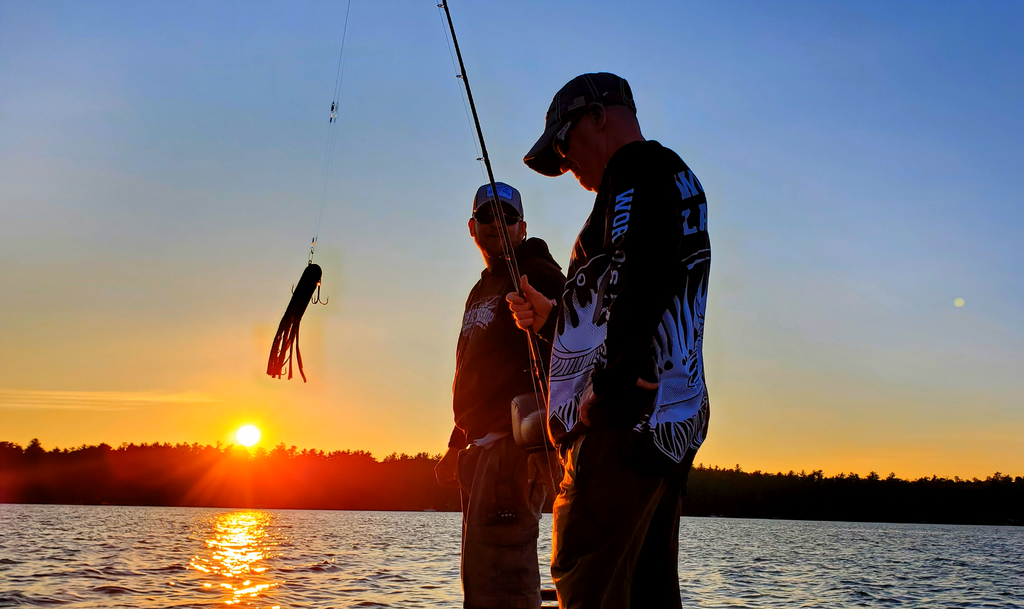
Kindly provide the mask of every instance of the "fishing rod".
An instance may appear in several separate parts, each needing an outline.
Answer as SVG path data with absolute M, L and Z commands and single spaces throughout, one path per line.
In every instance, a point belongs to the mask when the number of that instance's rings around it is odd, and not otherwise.
M 447 0 L 442 0 L 437 8 L 443 8 L 459 65 L 460 74 L 458 76 L 463 82 L 480 146 L 481 158 L 485 166 L 492 196 L 489 200 L 495 219 L 498 224 L 504 254 L 515 292 L 525 299 L 520 280 L 520 275 L 518 263 L 508 230 L 508 226 L 500 207 L 498 191 L 471 88 L 448 5 Z M 526 332 L 529 348 L 531 381 L 533 392 L 538 408 L 542 408 L 544 437 L 542 443 L 551 492 L 557 493 L 558 485 L 550 464 L 550 454 L 553 447 L 548 422 L 548 389 L 540 357 L 539 337 L 531 328 Z M 513 399 L 513 408 L 519 407 Z
M 507 264 L 512 275 L 513 284 L 516 292 L 521 294 L 520 277 L 518 270 L 518 264 L 511 243 L 507 223 L 499 207 L 498 194 L 496 183 L 471 89 L 449 9 L 446 0 L 442 0 L 442 4 L 436 5 L 444 10 L 447 20 L 460 70 L 459 78 L 463 81 L 476 130 L 483 160 L 493 196 L 489 201 L 499 225 L 499 231 Z
M 481 154 L 493 196 L 489 200 L 494 216 L 497 221 L 504 254 L 515 292 L 525 298 L 521 285 L 519 267 L 508 230 L 508 226 L 498 200 L 498 189 L 487 150 L 482 129 L 449 8 L 446 0 L 437 5 L 444 10 L 460 70 L 459 78 L 463 81 L 480 145 Z M 534 393 L 540 396 L 540 404 L 547 408 L 547 389 L 543 376 L 536 333 L 531 330 L 527 334 L 530 353 L 531 375 L 534 386 Z
M 520 281 L 520 276 L 518 264 L 508 231 L 508 227 L 500 208 L 498 191 L 475 104 L 447 1 L 443 0 L 437 6 L 444 9 L 459 65 L 461 79 L 465 87 L 481 150 L 481 159 L 484 163 L 491 190 L 492 196 L 489 201 L 495 218 L 498 223 L 505 257 L 516 293 L 525 298 Z M 538 335 L 531 328 L 526 333 L 529 346 L 531 380 L 534 398 L 543 415 L 542 428 L 544 430 L 542 443 L 551 492 L 557 494 L 559 488 L 550 464 L 551 451 L 553 447 L 548 420 L 548 389 L 541 361 Z M 514 399 L 512 408 L 519 408 Z

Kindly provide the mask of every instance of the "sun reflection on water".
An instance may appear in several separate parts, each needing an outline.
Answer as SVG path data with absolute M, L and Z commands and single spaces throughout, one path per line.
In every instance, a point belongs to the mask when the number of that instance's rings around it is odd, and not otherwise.
M 210 575 L 212 581 L 203 581 L 203 589 L 210 593 L 218 593 L 222 590 L 229 595 L 223 602 L 227 605 L 258 607 L 263 595 L 280 584 L 265 575 L 269 568 L 267 561 L 272 558 L 280 541 L 273 526 L 273 514 L 255 509 L 235 512 L 218 514 L 209 521 L 210 530 L 206 531 L 204 542 L 209 551 L 206 557 L 196 555 L 190 562 L 189 567 Z

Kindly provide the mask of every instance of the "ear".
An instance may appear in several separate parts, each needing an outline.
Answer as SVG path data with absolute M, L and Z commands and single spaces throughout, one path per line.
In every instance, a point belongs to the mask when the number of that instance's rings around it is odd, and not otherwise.
M 475 240 L 476 234 L 475 222 L 473 218 L 470 218 L 468 222 L 468 227 L 470 235 L 471 235 Z
M 527 236 L 527 224 L 525 220 L 521 220 L 521 227 L 522 237 L 524 241 L 526 240 Z
M 602 131 L 607 123 L 607 113 L 605 107 L 599 103 L 592 103 L 588 108 L 588 113 L 593 119 L 597 130 Z

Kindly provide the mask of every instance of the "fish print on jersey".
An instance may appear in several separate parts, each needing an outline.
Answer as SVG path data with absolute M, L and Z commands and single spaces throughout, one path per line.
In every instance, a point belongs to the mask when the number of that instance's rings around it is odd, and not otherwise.
M 654 408 L 648 423 L 654 438 L 655 445 L 667 456 L 677 463 L 683 459 L 688 449 L 697 449 L 703 443 L 708 421 L 708 396 L 705 385 L 702 350 L 704 321 L 707 292 L 706 277 L 697 278 L 693 287 L 688 280 L 682 299 L 674 296 L 672 306 L 665 312 L 654 339 L 654 349 L 659 385 Z
M 562 300 L 562 316 L 559 322 L 553 344 L 549 382 L 550 417 L 560 421 L 565 430 L 570 430 L 578 420 L 580 397 L 588 382 L 595 365 L 604 360 L 604 344 L 607 333 L 605 324 L 606 312 L 600 288 L 608 271 L 608 258 L 605 254 L 594 257 L 567 280 Z
M 706 435 L 709 419 L 709 401 L 705 384 L 702 348 L 711 252 L 709 248 L 703 248 L 689 254 L 682 262 L 682 270 L 685 275 L 682 293 L 675 296 L 669 308 L 664 312 L 653 342 L 656 370 L 659 385 L 653 411 L 647 423 L 659 450 L 675 462 L 679 463 L 690 449 L 695 450 L 701 446 Z M 683 201 L 681 230 L 684 236 L 706 232 L 706 202 L 688 205 L 686 201 L 703 194 L 703 189 L 692 171 L 686 170 L 676 175 L 675 182 Z

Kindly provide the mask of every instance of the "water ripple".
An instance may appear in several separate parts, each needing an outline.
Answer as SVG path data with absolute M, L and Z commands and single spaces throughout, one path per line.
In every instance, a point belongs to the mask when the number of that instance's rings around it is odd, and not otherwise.
M 459 607 L 459 514 L 123 507 L 0 505 L 0 607 L 208 607 L 212 606 L 271 607 Z M 680 539 L 680 568 L 683 605 L 708 608 L 961 607 L 1024 608 L 1024 530 L 1020 528 L 776 521 L 683 518 Z M 549 515 L 541 539 L 542 563 L 550 550 Z

